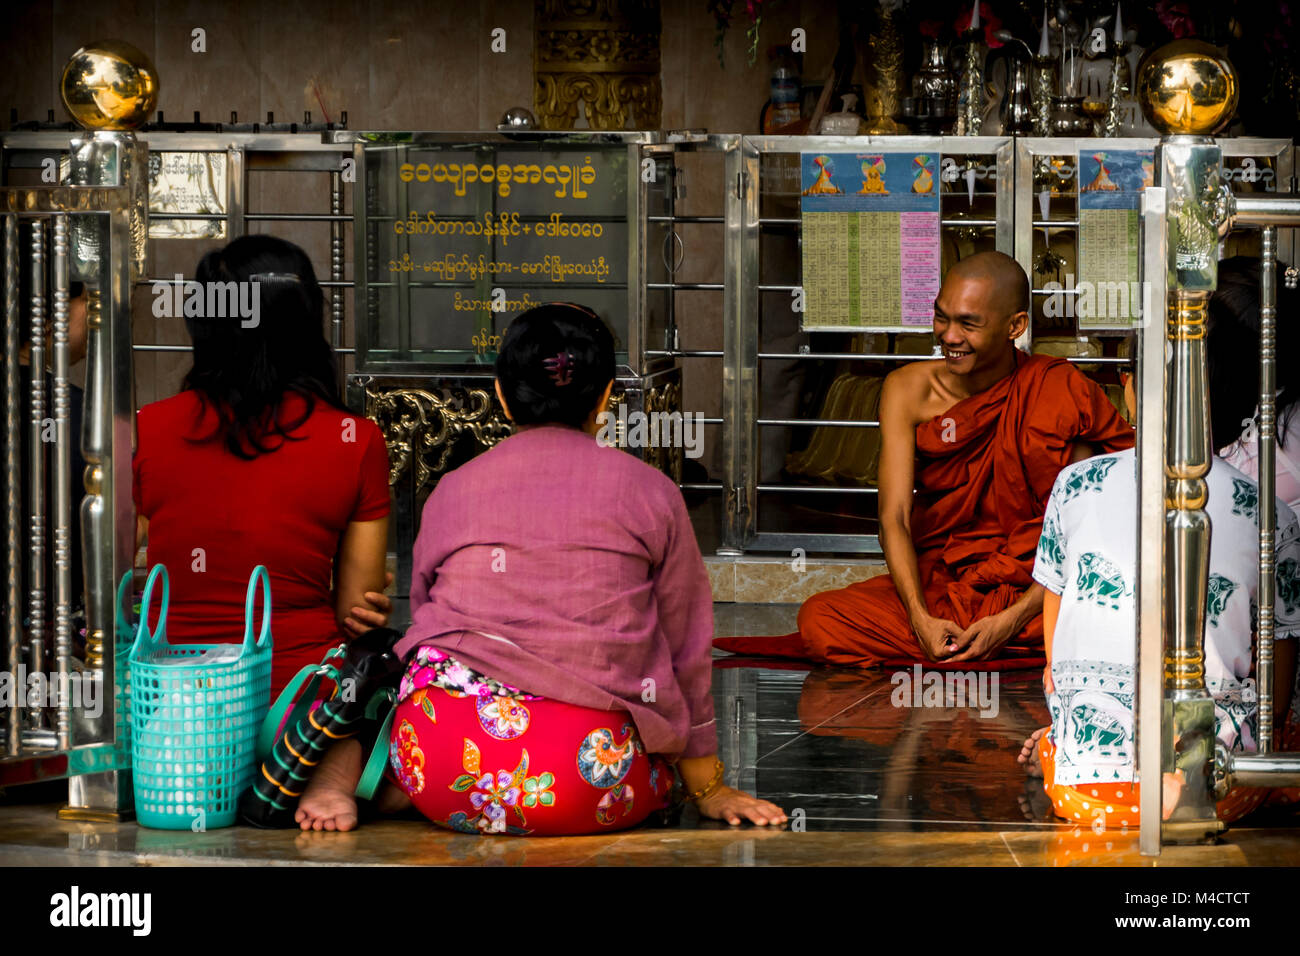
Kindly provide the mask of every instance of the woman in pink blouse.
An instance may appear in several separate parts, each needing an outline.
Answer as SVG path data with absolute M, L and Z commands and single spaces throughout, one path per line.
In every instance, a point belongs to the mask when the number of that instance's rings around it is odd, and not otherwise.
M 390 786 L 377 802 L 382 812 L 410 803 L 435 823 L 462 832 L 555 835 L 590 833 L 632 827 L 669 804 L 675 768 L 684 792 L 705 817 L 775 826 L 787 820 L 780 808 L 722 784 L 711 692 L 712 600 L 710 586 L 680 492 L 669 478 L 625 452 L 597 443 L 598 416 L 608 405 L 615 370 L 613 337 L 600 319 L 580 305 L 552 304 L 523 313 L 507 329 L 497 362 L 497 391 L 516 434 L 442 478 L 426 504 L 414 552 L 411 626 L 397 648 L 407 662 L 390 744 Z M 360 773 L 361 746 L 350 741 L 332 749 L 303 796 L 297 816 L 302 829 L 349 829 L 357 823 L 351 788 Z

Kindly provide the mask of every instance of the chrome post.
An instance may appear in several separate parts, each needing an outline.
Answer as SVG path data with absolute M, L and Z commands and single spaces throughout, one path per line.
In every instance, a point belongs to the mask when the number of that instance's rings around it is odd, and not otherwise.
M 1044 140 L 1032 139 L 1020 139 L 1013 144 L 1014 154 L 1013 203 L 1008 207 L 1016 211 L 1013 217 L 1013 251 L 1009 252 L 1018 262 L 1030 281 L 1031 290 L 1039 285 L 1035 277 L 1033 248 L 1034 222 L 1037 199 L 1033 192 L 1034 180 L 1033 172 L 1037 150 L 1046 148 Z M 1032 320 L 1016 342 L 1016 347 L 1029 352 L 1032 347 Z M 999 251 L 1008 252 L 1000 242 L 1002 226 L 999 216 Z M 1031 295 L 1031 317 L 1033 313 L 1033 296 Z M 999 204 L 1004 198 L 999 195 Z M 1003 171 L 999 168 L 1000 178 Z
M 343 222 L 335 218 L 330 224 L 330 267 L 331 281 L 342 282 L 344 278 L 343 235 Z M 340 286 L 333 286 L 331 290 L 331 346 L 336 352 L 343 347 L 344 315 L 344 292 Z M 342 173 L 338 169 L 330 172 L 331 196 L 331 215 L 337 217 L 342 215 L 343 201 Z
M 71 648 L 71 480 L 69 449 L 70 440 L 69 347 L 69 218 L 65 212 L 54 215 L 53 244 L 53 415 L 55 440 L 53 469 L 54 587 L 54 638 L 55 664 L 60 690 L 69 687 Z M 68 750 L 72 740 L 72 721 L 69 694 L 59 693 L 55 725 L 57 745 L 60 750 Z
M 28 590 L 29 656 L 33 668 L 44 672 L 46 616 L 46 541 L 48 530 L 46 515 L 46 419 L 47 415 L 45 369 L 46 278 L 45 228 L 43 218 L 33 221 L 30 251 L 31 285 L 30 353 L 29 366 L 32 370 L 29 397 L 30 420 L 29 429 L 29 533 Z M 40 711 L 32 711 L 28 717 L 29 728 L 35 729 L 47 726 Z
M 1257 639 L 1258 752 L 1265 755 L 1273 750 L 1274 724 L 1274 700 L 1273 693 L 1276 536 L 1275 473 L 1276 422 L 1275 411 L 1276 371 L 1276 267 L 1277 227 L 1267 225 L 1261 231 L 1259 397 L 1258 433 L 1259 539 L 1259 559 Z
M 1165 189 L 1155 187 L 1144 190 L 1142 201 L 1142 266 L 1144 299 L 1137 344 L 1136 390 L 1138 401 L 1136 461 L 1139 509 L 1137 553 L 1137 684 L 1135 732 L 1138 782 L 1160 780 L 1162 759 L 1163 658 L 1165 625 L 1165 463 L 1164 440 L 1167 412 L 1167 373 L 1163 319 L 1167 294 L 1167 198 Z M 1159 856 L 1161 844 L 1162 787 L 1142 785 L 1140 791 L 1139 849 L 1142 855 Z
M 639 174 L 635 179 L 635 188 L 629 188 L 627 195 L 627 218 L 629 233 L 628 249 L 627 330 L 626 334 L 627 364 L 633 375 L 642 376 L 646 373 L 644 352 L 647 347 L 645 340 L 646 298 L 645 252 L 647 224 L 645 220 L 648 186 Z M 629 143 L 626 148 L 629 169 L 640 169 L 641 161 L 649 155 L 643 153 L 641 144 Z
M 1228 753 L 1220 748 L 1221 763 L 1223 767 L 1222 791 L 1225 795 L 1231 789 L 1237 787 L 1300 787 L 1300 754 L 1294 753 L 1252 754 L 1236 752 Z
M 717 553 L 724 555 L 742 555 L 753 532 L 757 477 L 757 351 L 760 301 L 758 293 L 759 167 L 758 153 L 745 137 L 737 137 L 726 147 L 723 402 L 723 418 L 728 424 L 723 437 L 724 458 L 722 539 Z
M 232 145 L 227 148 L 227 202 L 226 206 L 227 222 L 227 242 L 246 234 L 246 179 L 243 146 Z
M 79 186 L 125 187 L 126 217 L 97 214 L 75 216 L 72 267 L 76 278 L 86 282 L 87 370 L 81 445 L 87 465 L 79 480 L 82 525 L 87 635 L 84 685 L 104 705 L 95 717 L 83 706 L 72 718 L 70 731 L 73 745 L 112 743 L 118 754 L 97 766 L 122 766 L 127 737 L 121 701 L 126 662 L 120 659 L 115 615 L 117 584 L 133 565 L 135 517 L 130 491 L 134 412 L 129 312 L 132 283 L 146 275 L 145 260 L 148 214 L 147 144 L 126 130 L 109 130 L 73 140 L 72 182 Z M 73 770 L 70 763 L 68 806 L 58 811 L 62 819 L 116 821 L 129 818 L 133 796 L 128 770 Z M 71 476 L 57 475 L 56 494 L 72 496 Z M 236 163 L 229 176 L 240 181 L 230 189 L 242 193 L 242 165 Z M 59 452 L 58 467 L 68 470 L 67 454 Z M 56 419 L 58 415 L 58 374 L 56 368 Z M 238 225 L 243 225 L 241 204 Z
M 999 251 L 1018 258 L 1017 237 L 1018 224 L 1014 216 L 1002 214 L 1001 210 L 1013 210 L 1017 195 L 1016 178 L 1018 160 L 1015 139 L 1010 139 L 997 147 L 996 158 L 996 207 L 999 211 L 995 228 L 995 248 Z M 1032 267 L 1026 270 L 1027 275 L 1032 276 Z
M 371 338 L 379 329 L 379 291 L 368 284 L 379 279 L 378 240 L 378 223 L 371 217 L 379 207 L 378 178 L 367 169 L 367 155 L 362 143 L 354 144 L 354 156 L 357 181 L 353 188 L 354 286 L 353 308 L 354 314 L 354 345 L 356 349 L 353 364 L 354 373 L 361 371 L 368 358 L 371 348 L 379 346 L 378 340 L 372 343 Z M 397 585 L 399 594 L 409 593 L 409 576 L 404 582 L 400 570 Z
M 1300 203 L 1295 196 L 1250 194 L 1234 197 L 1232 222 L 1233 226 L 1245 226 L 1249 225 L 1295 227 L 1300 226 Z
M 1181 774 L 1183 784 L 1177 803 L 1169 811 L 1161 830 L 1166 843 L 1206 842 L 1225 829 L 1217 818 L 1212 780 L 1216 739 L 1214 704 L 1205 683 L 1204 634 L 1211 526 L 1206 508 L 1211 455 L 1206 388 L 1205 332 L 1208 301 L 1216 282 L 1219 226 L 1226 226 L 1227 210 L 1217 208 L 1223 192 L 1220 180 L 1221 150 L 1210 137 L 1190 134 L 1165 136 L 1157 151 L 1157 183 L 1167 189 L 1169 201 L 1168 300 L 1167 338 L 1171 356 L 1167 426 L 1165 527 L 1168 625 L 1164 660 L 1163 774 Z M 1142 789 L 1149 790 L 1155 781 L 1147 779 Z
M 742 505 L 743 473 L 739 389 L 740 372 L 738 359 L 740 342 L 739 321 L 741 289 L 742 213 L 736 186 L 741 175 L 740 148 L 737 142 L 726 148 L 724 159 L 724 285 L 723 298 L 722 417 L 726 425 L 722 432 L 723 453 L 722 474 L 722 509 L 718 555 L 742 556 L 744 533 L 738 516 Z
M 14 452 L 20 428 L 18 396 L 19 386 L 19 233 L 17 216 L 11 213 L 5 216 L 4 243 L 5 322 L 4 331 L 4 436 L 9 453 L 5 455 L 6 562 L 8 573 L 6 639 L 6 665 L 15 681 L 20 670 L 22 634 L 20 606 L 19 573 L 21 560 L 18 538 L 20 504 L 18 498 L 19 480 L 17 456 Z M 15 756 L 21 752 L 23 694 L 12 694 L 8 716 L 5 754 Z
M 87 414 L 83 416 L 82 448 L 86 464 L 84 473 L 80 478 L 85 494 L 80 502 L 87 591 L 87 629 L 86 666 L 88 672 L 102 674 L 105 663 L 105 624 L 113 621 L 113 606 L 105 603 L 95 584 L 107 573 L 111 578 L 114 528 L 104 505 L 104 472 L 109 462 L 112 420 L 111 370 L 104 326 L 106 306 L 111 309 L 112 289 L 102 290 L 97 283 L 86 285 L 86 319 L 88 342 L 86 387 L 84 397 Z

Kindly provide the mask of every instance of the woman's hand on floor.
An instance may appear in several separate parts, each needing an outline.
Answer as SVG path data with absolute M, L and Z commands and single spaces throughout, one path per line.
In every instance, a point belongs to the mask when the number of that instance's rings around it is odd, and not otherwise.
M 785 823 L 789 817 L 778 807 L 767 801 L 756 798 L 747 793 L 725 786 L 719 786 L 710 796 L 697 800 L 697 807 L 703 817 L 724 820 L 732 825 L 739 825 L 745 820 L 761 826 L 778 826 Z
M 344 621 L 344 626 L 352 636 L 358 636 L 373 628 L 382 628 L 387 626 L 389 615 L 392 610 L 391 600 L 383 593 L 370 591 L 364 594 L 364 599 L 370 607 L 351 607 L 349 617 Z M 385 588 L 391 585 L 394 579 L 391 572 L 385 572 Z

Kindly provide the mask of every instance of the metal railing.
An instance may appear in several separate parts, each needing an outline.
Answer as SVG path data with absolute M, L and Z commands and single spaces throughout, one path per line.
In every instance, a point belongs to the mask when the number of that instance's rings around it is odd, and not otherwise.
M 132 341 L 130 310 L 132 288 L 175 281 L 175 276 L 153 277 L 135 259 L 141 247 L 132 242 L 131 190 L 126 187 L 57 186 L 0 189 L 0 214 L 4 214 L 5 316 L 4 430 L 9 454 L 6 467 L 7 609 L 2 659 L 12 679 L 47 669 L 54 682 L 82 681 L 81 699 L 94 692 L 104 711 L 95 718 L 62 693 L 52 706 L 29 706 L 22 693 L 8 710 L 0 755 L 0 785 L 69 777 L 69 806 L 60 814 L 71 819 L 120 819 L 130 803 L 129 755 L 122 697 L 126 646 L 120 644 L 114 617 L 116 585 L 131 570 L 135 547 L 130 491 L 134 412 L 133 354 L 187 353 L 190 345 Z M 345 230 L 354 217 L 347 213 L 343 161 L 351 147 L 325 142 L 319 134 L 151 133 L 138 141 L 122 134 L 68 134 L 62 131 L 0 134 L 0 163 L 8 177 L 75 154 L 79 143 L 155 153 L 220 153 L 227 163 L 223 213 L 155 212 L 154 220 L 222 221 L 227 241 L 245 234 L 249 223 L 329 224 L 328 260 L 316 266 L 328 295 L 328 337 L 346 376 L 347 302 L 354 283 L 345 276 Z M 249 211 L 250 173 L 328 175 L 328 212 Z M 88 341 L 83 435 L 70 434 L 68 363 L 69 277 L 86 280 Z M 21 308 L 29 311 L 32 328 L 30 366 L 39 370 L 51 359 L 55 384 L 47 397 L 42 376 L 32 375 L 29 389 L 20 389 L 17 349 Z M 83 662 L 73 651 L 70 610 L 80 596 L 71 594 L 70 569 L 84 560 L 87 640 Z M 18 475 L 21 429 L 31 447 L 52 451 L 52 469 L 35 453 Z M 81 443 L 87 465 L 84 476 L 67 468 L 72 443 Z M 18 302 L 18 268 L 31 273 L 31 300 Z M 52 313 L 54 333 L 50 350 L 36 331 Z M 84 542 L 71 540 L 71 513 L 81 512 Z M 28 489 L 29 514 L 22 512 L 22 489 Z M 43 428 L 53 425 L 53 441 L 44 442 Z M 77 237 L 103 234 L 88 246 Z
M 1260 555 L 1256 681 L 1258 688 L 1258 754 L 1219 753 L 1216 770 L 1223 792 L 1234 786 L 1300 786 L 1300 754 L 1274 754 L 1275 724 L 1286 724 L 1287 713 L 1277 714 L 1274 699 L 1274 611 L 1276 603 L 1275 508 L 1259 508 L 1259 543 Z M 1236 199 L 1232 221 L 1235 225 L 1261 228 L 1260 287 L 1260 384 L 1258 426 L 1260 502 L 1276 500 L 1276 455 L 1277 273 L 1278 227 L 1300 225 L 1300 198 L 1253 197 Z
M 150 153 L 218 154 L 225 157 L 226 183 L 223 212 L 207 213 L 164 211 L 150 212 L 152 221 L 211 221 L 224 223 L 226 242 L 248 233 L 248 223 L 329 224 L 329 258 L 318 271 L 321 286 L 328 291 L 329 340 L 339 360 L 341 380 L 346 371 L 346 359 L 356 351 L 347 344 L 347 305 L 355 282 L 346 278 L 345 229 L 355 219 L 349 211 L 342 161 L 351 155 L 351 146 L 318 133 L 150 132 L 139 136 Z M 329 212 L 250 211 L 251 173 L 273 175 L 325 175 L 329 177 Z M 11 132 L 0 135 L 0 162 L 6 170 L 37 168 L 44 159 L 68 153 L 69 133 L 46 130 L 42 132 Z M 132 348 L 139 353 L 188 353 L 190 345 L 136 342 Z M 139 276 L 134 285 L 176 281 L 174 276 Z
M 1219 146 L 1199 137 L 1170 137 L 1162 142 L 1157 161 L 1160 187 L 1147 189 L 1143 198 L 1143 268 L 1147 293 L 1146 321 L 1139 335 L 1138 475 L 1141 510 L 1139 519 L 1137 769 L 1141 786 L 1139 847 L 1144 855 L 1158 855 L 1162 844 L 1212 841 L 1224 828 L 1214 804 L 1236 786 L 1300 786 L 1300 754 L 1274 753 L 1274 614 L 1276 590 L 1275 449 L 1277 227 L 1300 225 L 1300 197 L 1233 196 L 1218 179 Z M 1209 567 L 1210 532 L 1205 481 L 1212 461 L 1205 373 L 1206 306 L 1216 283 L 1212 246 L 1202 250 L 1170 224 L 1196 202 L 1221 236 L 1233 227 L 1261 229 L 1259 396 L 1257 648 L 1255 666 L 1258 707 L 1258 754 L 1231 753 L 1217 743 L 1213 701 L 1205 681 L 1205 606 Z M 1164 808 L 1161 775 L 1182 770 L 1186 783 L 1174 807 Z M 1170 241 L 1179 241 L 1178 257 L 1170 257 Z M 1154 317 L 1165 314 L 1163 329 Z
M 11 681 L 25 683 L 10 701 L 0 762 L 0 784 L 25 781 L 36 777 L 95 773 L 129 767 L 118 688 L 122 678 L 114 610 L 116 583 L 130 571 L 134 526 L 118 517 L 130 514 L 132 437 L 131 366 L 129 346 L 130 192 L 126 187 L 58 187 L 37 189 L 0 188 L 5 279 L 4 404 L 6 569 L 4 659 Z M 69 283 L 72 275 L 87 283 L 88 374 L 82 435 L 73 435 L 69 369 Z M 72 654 L 73 562 L 85 562 L 86 638 L 84 662 Z M 30 374 L 24 396 L 20 360 L 20 268 L 30 276 Z M 85 475 L 71 474 L 71 449 L 79 442 L 86 458 Z M 86 548 L 71 538 L 73 508 L 80 508 Z M 36 686 L 49 689 L 44 699 L 31 699 L 26 692 Z M 24 399 L 30 414 L 25 440 L 20 410 Z M 51 315 L 53 332 L 47 356 L 45 318 Z M 26 475 L 20 475 L 20 450 L 27 445 Z M 50 556 L 52 580 L 46 579 L 46 555 Z M 47 395 L 46 360 L 53 374 Z M 52 461 L 48 471 L 43 456 L 48 448 Z

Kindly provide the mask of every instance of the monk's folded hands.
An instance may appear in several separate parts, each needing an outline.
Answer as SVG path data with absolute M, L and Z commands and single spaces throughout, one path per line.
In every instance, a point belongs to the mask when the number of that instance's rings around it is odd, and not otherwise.
M 988 616 L 975 621 L 956 638 L 957 651 L 947 658 L 953 661 L 971 660 L 976 661 L 991 659 L 1020 629 L 1019 616 L 1011 608 Z
M 954 621 L 936 617 L 927 613 L 919 613 L 912 616 L 911 624 L 923 652 L 930 661 L 944 660 L 957 646 L 956 641 L 964 632 Z

